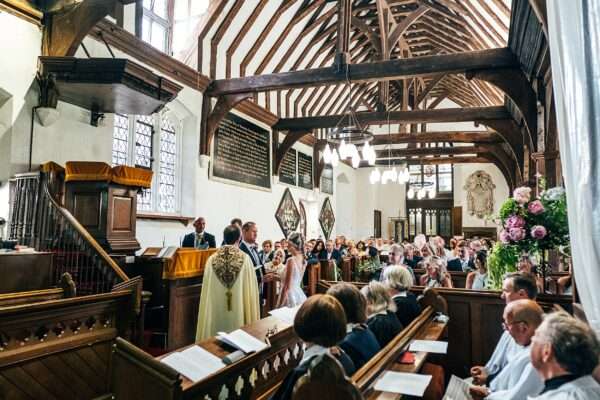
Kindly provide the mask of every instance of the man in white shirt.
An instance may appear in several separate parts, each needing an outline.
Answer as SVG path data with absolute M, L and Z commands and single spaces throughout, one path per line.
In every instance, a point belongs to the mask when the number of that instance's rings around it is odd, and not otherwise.
M 503 321 L 504 328 L 514 339 L 518 347 L 514 356 L 502 370 L 491 380 L 489 388 L 481 386 L 474 386 L 470 388 L 470 393 L 474 400 L 520 400 L 540 393 L 543 388 L 543 383 L 532 364 L 529 352 L 532 338 L 543 317 L 543 310 L 535 301 L 522 299 L 509 303 L 504 310 Z
M 514 357 L 517 353 L 519 348 L 508 331 L 504 331 L 488 363 L 484 366 L 475 366 L 471 369 L 471 373 L 474 383 L 479 385 L 488 384 Z M 505 301 L 507 305 L 515 300 L 526 299 L 534 300 L 537 295 L 537 287 L 535 281 L 531 276 L 518 273 L 514 273 L 506 277 L 504 281 L 501 296 Z
M 571 400 L 600 399 L 600 385 L 591 375 L 598 364 L 600 356 L 600 343 L 594 331 L 585 323 L 572 317 L 565 313 L 553 313 L 546 317 L 532 338 L 531 355 L 531 363 L 544 380 L 544 388 L 540 396 L 534 398 L 538 400 L 559 400 Z

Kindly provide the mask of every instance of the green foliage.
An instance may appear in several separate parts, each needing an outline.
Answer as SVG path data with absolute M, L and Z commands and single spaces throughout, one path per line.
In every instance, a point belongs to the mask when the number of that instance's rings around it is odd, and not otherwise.
M 512 215 L 520 213 L 521 209 L 520 205 L 512 198 L 508 198 L 501 207 L 499 211 L 499 216 L 503 221 Z
M 500 290 L 502 286 L 502 282 L 505 275 L 511 272 L 515 272 L 517 269 L 517 264 L 519 257 L 519 251 L 517 247 L 513 245 L 508 245 L 497 242 L 494 246 L 492 251 L 488 259 L 488 288 L 496 290 Z

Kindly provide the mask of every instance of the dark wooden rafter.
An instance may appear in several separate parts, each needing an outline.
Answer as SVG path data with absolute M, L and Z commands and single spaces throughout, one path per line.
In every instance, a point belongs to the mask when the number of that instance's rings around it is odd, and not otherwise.
M 239 94 L 223 96 L 219 97 L 214 107 L 211 111 L 209 104 L 203 110 L 203 116 L 207 115 L 205 123 L 201 124 L 201 154 L 209 155 L 212 141 L 221 121 L 227 114 L 231 110 L 239 103 L 252 97 L 251 94 Z M 204 96 L 204 102 L 210 103 L 208 96 Z
M 240 10 L 243 4 L 243 0 L 235 0 L 233 6 L 230 8 L 225 17 L 219 25 L 215 33 L 211 39 L 210 52 L 210 68 L 209 75 L 211 79 L 216 79 L 217 60 L 217 56 L 218 46 L 222 38 L 225 34 L 229 26 Z M 199 68 L 200 70 L 202 66 L 200 64 Z
M 431 132 L 409 133 L 411 134 L 401 133 L 383 134 L 375 135 L 370 144 L 375 146 L 380 145 L 384 145 L 406 143 L 454 142 L 455 143 L 499 143 L 503 141 L 502 137 L 495 132 L 489 131 L 448 131 L 446 132 Z
M 537 147 L 537 102 L 536 95 L 531 85 L 520 68 L 513 68 L 511 69 L 469 71 L 465 74 L 468 79 L 477 79 L 489 82 L 501 89 L 518 107 L 524 119 L 525 124 L 529 133 L 527 144 L 532 151 L 536 151 Z
M 127 3 L 131 3 L 131 0 L 86 0 L 45 14 L 44 29 L 42 44 L 42 54 L 46 56 L 74 56 L 78 48 L 85 37 L 96 24 L 105 17 L 114 11 L 117 2 Z
M 243 41 L 245 37 L 252 28 L 259 16 L 262 12 L 266 6 L 269 0 L 260 0 L 259 4 L 255 8 L 250 15 L 246 20 L 244 24 L 232 42 L 229 46 L 226 51 L 226 59 L 225 63 L 226 73 L 225 75 L 227 79 L 231 78 L 231 69 L 232 59 L 233 55 Z
M 277 144 L 275 157 L 274 162 L 273 175 L 278 175 L 282 163 L 285 155 L 293 146 L 296 142 L 300 140 L 304 136 L 312 134 L 312 131 L 301 130 L 299 131 L 293 131 L 287 132 L 282 142 Z
M 339 72 L 332 68 L 320 68 L 307 71 L 298 71 L 213 81 L 207 91 L 209 95 L 214 97 L 226 94 L 256 92 L 312 86 L 317 86 L 346 81 L 348 76 L 352 82 L 391 80 L 409 77 L 435 75 L 439 73 L 463 73 L 470 70 L 479 69 L 511 68 L 517 66 L 517 61 L 511 51 L 505 48 L 455 54 L 449 54 L 403 59 L 396 59 L 371 63 L 365 63 L 348 65 L 348 72 Z
M 356 114 L 359 121 L 363 124 L 387 124 L 388 122 L 395 123 L 421 123 L 444 122 L 462 122 L 511 119 L 510 115 L 503 106 L 491 107 L 457 108 L 429 110 L 396 111 L 387 113 L 385 112 L 360 112 Z M 327 116 L 292 118 L 285 118 L 281 119 L 275 124 L 274 129 L 283 130 L 303 129 L 326 128 L 334 127 L 343 115 L 329 115 Z

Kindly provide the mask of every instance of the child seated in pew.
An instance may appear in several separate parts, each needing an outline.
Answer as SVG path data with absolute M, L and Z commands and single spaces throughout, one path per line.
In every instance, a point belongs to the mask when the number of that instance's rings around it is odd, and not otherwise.
M 415 295 L 409 291 L 413 284 L 413 277 L 407 268 L 402 266 L 394 266 L 385 270 L 383 279 L 384 283 L 388 290 L 388 292 L 396 307 L 396 314 L 401 323 L 404 327 L 408 326 L 421 312 L 421 308 L 418 303 Z
M 368 318 L 366 322 L 368 327 L 374 333 L 381 348 L 385 347 L 403 328 L 403 327 L 395 313 L 396 307 L 385 287 L 382 283 L 375 281 L 371 281 L 368 285 L 364 286 L 361 290 L 367 301 Z
M 352 360 L 357 370 L 365 364 L 380 350 L 380 346 L 375 336 L 365 323 L 367 319 L 367 314 L 366 299 L 354 285 L 342 282 L 335 285 L 328 289 L 327 294 L 333 296 L 341 303 L 345 313 L 347 322 L 346 329 L 346 336 L 339 344 L 340 348 L 345 351 Z
M 333 296 L 316 294 L 310 297 L 301 305 L 294 319 L 294 330 L 306 346 L 302 359 L 299 364 L 288 374 L 271 400 L 287 400 L 291 399 L 296 382 L 308 371 L 311 361 L 320 354 L 328 353 L 339 361 L 347 376 L 351 376 L 356 369 L 350 357 L 342 350 L 336 346 L 345 338 L 347 322 L 343 306 Z

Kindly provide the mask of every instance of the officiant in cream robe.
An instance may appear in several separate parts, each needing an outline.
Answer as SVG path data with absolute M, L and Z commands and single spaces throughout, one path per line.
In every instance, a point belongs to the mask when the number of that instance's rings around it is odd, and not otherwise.
M 260 318 L 258 285 L 252 261 L 249 256 L 240 250 L 237 245 L 241 234 L 237 226 L 231 225 L 225 228 L 224 235 L 225 245 L 220 248 L 207 261 L 205 266 L 199 308 L 196 341 L 203 340 L 214 336 L 220 331 L 229 332 L 256 321 Z

